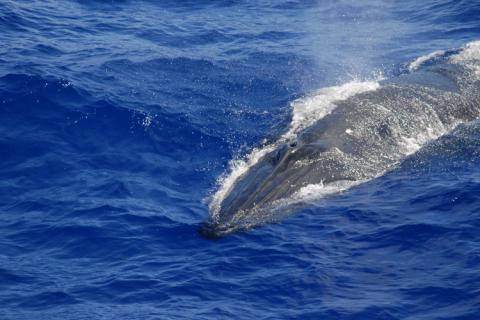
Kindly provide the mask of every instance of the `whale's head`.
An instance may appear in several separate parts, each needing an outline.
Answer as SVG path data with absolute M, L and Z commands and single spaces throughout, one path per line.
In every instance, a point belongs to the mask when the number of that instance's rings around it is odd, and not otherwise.
M 295 142 L 281 143 L 272 151 L 264 156 L 244 174 L 240 176 L 220 203 L 218 210 L 211 220 L 201 228 L 201 234 L 208 238 L 217 238 L 236 231 L 246 229 L 258 224 L 274 220 L 273 205 L 279 204 L 283 200 L 287 199 L 302 187 L 310 183 L 318 183 L 322 179 L 315 173 L 315 160 L 328 148 L 320 143 L 299 145 Z

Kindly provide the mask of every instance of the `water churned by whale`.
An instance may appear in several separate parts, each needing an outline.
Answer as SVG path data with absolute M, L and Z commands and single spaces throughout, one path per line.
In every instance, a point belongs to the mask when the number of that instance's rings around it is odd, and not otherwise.
M 336 193 L 379 176 L 394 168 L 409 155 L 417 151 L 425 144 L 447 133 L 459 124 L 477 119 L 480 115 L 480 41 L 468 43 L 463 49 L 436 52 L 419 58 L 406 67 L 406 72 L 395 78 L 364 82 L 355 81 L 343 85 L 322 89 L 310 97 L 300 99 L 292 103 L 293 115 L 290 127 L 276 142 L 254 150 L 242 160 L 231 161 L 230 171 L 219 180 L 219 188 L 213 196 L 210 205 L 210 220 L 202 229 L 202 233 L 209 237 L 219 237 L 232 232 L 275 220 L 293 210 L 297 204 L 312 201 L 328 194 Z

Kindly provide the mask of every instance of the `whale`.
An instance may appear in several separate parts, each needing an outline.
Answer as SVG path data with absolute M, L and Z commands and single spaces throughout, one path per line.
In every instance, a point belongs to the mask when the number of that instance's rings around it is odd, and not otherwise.
M 379 81 L 376 87 L 335 102 L 335 108 L 307 127 L 264 148 L 264 152 L 240 174 L 230 179 L 229 187 L 219 190 L 214 204 L 210 208 L 210 216 L 200 229 L 201 234 L 208 238 L 219 238 L 234 232 L 251 228 L 267 222 L 275 221 L 295 210 L 295 199 L 301 198 L 301 194 L 315 186 L 326 188 L 336 186 L 331 190 L 343 190 L 339 186 L 353 186 L 380 176 L 396 167 L 406 158 L 424 145 L 447 133 L 460 124 L 480 118 L 480 41 L 467 44 L 464 48 L 433 55 L 428 59 L 420 57 L 398 76 Z

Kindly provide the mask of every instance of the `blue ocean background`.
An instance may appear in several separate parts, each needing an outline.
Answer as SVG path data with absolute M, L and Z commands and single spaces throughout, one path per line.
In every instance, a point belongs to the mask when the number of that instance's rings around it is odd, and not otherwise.
M 208 204 L 231 160 L 240 159 L 251 149 L 284 133 L 292 118 L 290 103 L 320 88 L 360 80 L 399 75 L 412 60 L 437 50 L 457 48 L 480 38 L 480 1 L 455 0 L 389 1 L 385 0 L 265 1 L 170 1 L 21 0 L 0 2 L 0 319 L 389 319 L 480 319 L 480 122 L 467 123 L 415 153 L 392 172 L 337 195 L 320 200 L 281 221 L 213 241 L 202 238 L 198 227 L 209 218 Z

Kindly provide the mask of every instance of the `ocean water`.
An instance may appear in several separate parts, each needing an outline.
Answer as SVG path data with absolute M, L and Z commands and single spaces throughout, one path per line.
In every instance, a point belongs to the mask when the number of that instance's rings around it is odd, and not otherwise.
M 212 241 L 202 237 L 197 230 L 210 216 L 209 208 L 232 174 L 240 173 L 252 150 L 260 150 L 296 125 L 300 128 L 321 117 L 331 102 L 371 87 L 379 78 L 391 78 L 420 64 L 438 50 L 457 50 L 480 39 L 480 1 L 453 0 L 397 1 L 378 0 L 268 1 L 72 1 L 37 0 L 0 2 L 0 286 L 0 319 L 397 319 L 480 319 L 480 121 L 468 122 L 418 148 L 394 170 L 342 192 L 307 199 L 310 205 L 279 221 Z

